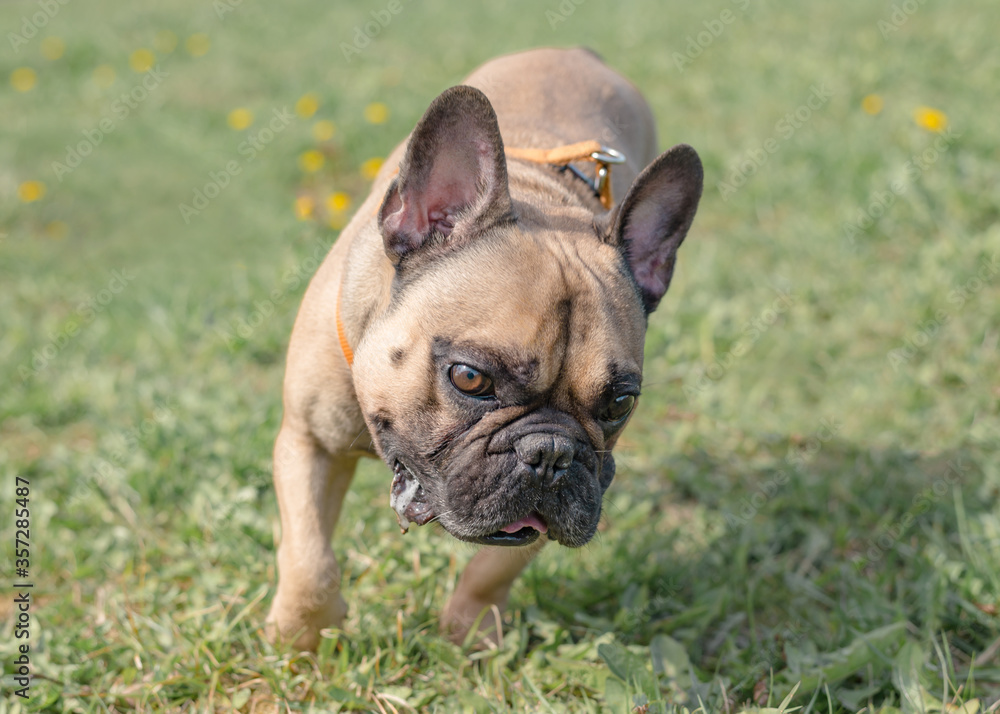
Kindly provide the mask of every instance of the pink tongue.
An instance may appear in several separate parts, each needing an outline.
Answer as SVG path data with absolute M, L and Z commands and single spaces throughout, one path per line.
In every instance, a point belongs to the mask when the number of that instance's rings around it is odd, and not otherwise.
M 512 523 L 502 528 L 501 532 L 514 533 L 526 527 L 532 528 L 543 534 L 547 533 L 547 526 L 536 513 L 533 512 L 527 516 Z

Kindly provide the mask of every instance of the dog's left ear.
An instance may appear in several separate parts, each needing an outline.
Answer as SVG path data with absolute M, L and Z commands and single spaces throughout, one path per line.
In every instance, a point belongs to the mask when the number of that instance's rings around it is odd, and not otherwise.
M 496 115 L 488 99 L 480 90 L 467 86 L 456 86 L 447 90 L 434 100 L 410 137 L 398 176 L 389 187 L 378 214 L 378 225 L 383 237 L 385 252 L 394 264 L 430 242 L 445 242 L 456 229 L 466 238 L 512 215 L 505 156 Z
M 677 251 L 692 223 L 703 189 L 703 169 L 699 156 L 691 146 L 680 144 L 660 155 L 637 177 L 619 205 L 600 220 L 598 228 L 607 242 L 624 250 L 633 275 L 640 290 L 647 315 L 655 309 L 666 292 L 672 277 Z

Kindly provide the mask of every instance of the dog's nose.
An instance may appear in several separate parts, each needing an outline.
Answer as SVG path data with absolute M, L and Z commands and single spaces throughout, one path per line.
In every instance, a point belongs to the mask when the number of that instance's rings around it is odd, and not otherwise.
M 516 452 L 521 461 L 534 471 L 540 485 L 555 484 L 566 472 L 572 464 L 575 453 L 574 443 L 572 439 L 559 434 L 533 433 L 520 438 L 515 445 Z

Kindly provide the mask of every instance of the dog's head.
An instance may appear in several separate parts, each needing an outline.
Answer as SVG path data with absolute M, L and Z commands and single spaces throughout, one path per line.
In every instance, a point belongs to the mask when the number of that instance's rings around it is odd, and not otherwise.
M 379 453 L 394 471 L 393 504 L 403 523 L 436 521 L 461 540 L 500 545 L 526 545 L 542 534 L 573 548 L 587 543 L 597 530 L 603 494 L 616 472 L 611 452 L 639 397 L 646 319 L 668 289 L 679 247 L 693 219 L 702 189 L 702 166 L 694 150 L 682 144 L 663 154 L 639 175 L 619 205 L 601 217 L 579 208 L 547 206 L 525 188 L 511 200 L 504 149 L 493 109 L 483 93 L 465 86 L 449 89 L 434 101 L 412 134 L 398 174 L 386 194 L 377 218 L 386 253 L 395 268 L 390 305 L 355 348 L 355 382 L 359 401 Z

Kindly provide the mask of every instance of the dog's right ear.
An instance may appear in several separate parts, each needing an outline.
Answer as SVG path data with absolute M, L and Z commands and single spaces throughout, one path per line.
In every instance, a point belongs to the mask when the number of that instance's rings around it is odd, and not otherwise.
M 398 175 L 389 187 L 378 214 L 378 225 L 384 241 L 385 252 L 394 264 L 398 264 L 404 257 L 430 243 L 455 243 L 467 241 L 486 228 L 512 216 L 505 155 L 495 112 L 486 96 L 480 90 L 467 86 L 456 86 L 447 90 L 434 100 L 411 135 Z

